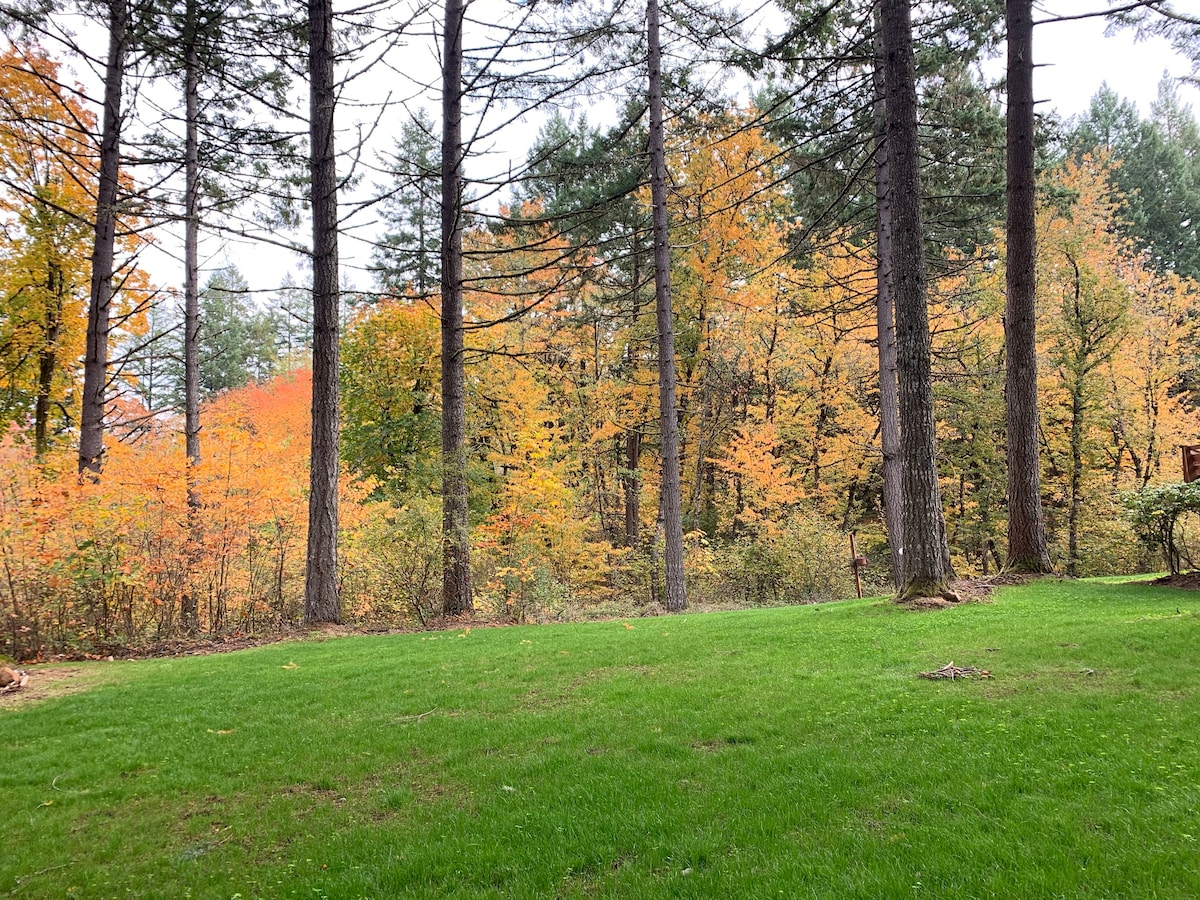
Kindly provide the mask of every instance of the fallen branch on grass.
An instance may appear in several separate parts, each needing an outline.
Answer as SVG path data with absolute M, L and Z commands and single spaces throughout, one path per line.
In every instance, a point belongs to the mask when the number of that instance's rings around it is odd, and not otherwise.
M 920 677 L 932 679 L 954 679 L 976 677 L 986 679 L 993 677 L 988 670 L 974 667 L 958 667 L 951 662 L 935 671 L 918 673 Z

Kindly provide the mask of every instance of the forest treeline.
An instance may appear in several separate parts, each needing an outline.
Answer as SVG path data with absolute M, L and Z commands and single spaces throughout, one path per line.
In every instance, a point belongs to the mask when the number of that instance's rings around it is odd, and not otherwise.
M 793 9 L 795 28 L 751 59 L 743 48 L 722 62 L 755 84 L 753 105 L 741 106 L 687 82 L 715 62 L 673 63 L 666 84 L 667 272 L 656 271 L 649 124 L 644 96 L 632 86 L 614 125 L 552 111 L 499 204 L 467 176 L 447 202 L 446 146 L 429 111 L 395 114 L 394 148 L 380 165 L 374 206 L 381 220 L 368 288 L 333 290 L 332 320 L 320 288 L 288 282 L 258 300 L 235 267 L 190 268 L 184 290 L 157 287 L 139 265 L 140 250 L 169 219 L 220 230 L 210 219 L 257 218 L 276 236 L 298 222 L 295 134 L 233 123 L 237 109 L 280 102 L 283 73 L 265 70 L 243 100 L 180 119 L 205 123 L 189 142 L 146 129 L 129 138 L 118 183 L 106 344 L 102 456 L 79 454 L 96 297 L 94 243 L 102 169 L 101 117 L 38 42 L 11 43 L 0 59 L 0 384 L 5 433 L 0 448 L 3 651 L 25 657 L 191 635 L 280 630 L 312 616 L 313 409 L 335 409 L 337 615 L 372 628 L 432 620 L 448 610 L 444 574 L 454 557 L 446 498 L 447 282 L 460 290 L 461 448 L 470 559 L 468 607 L 520 622 L 673 608 L 663 567 L 671 546 L 663 501 L 663 423 L 677 427 L 678 505 L 688 603 L 703 606 L 821 601 L 854 593 L 849 536 L 855 534 L 868 590 L 894 589 L 885 497 L 879 306 L 883 265 L 877 205 L 878 86 L 860 55 L 871 47 L 870 16 L 848 9 L 822 30 Z M 1039 122 L 1036 209 L 1037 444 L 1047 552 L 1056 571 L 1073 576 L 1138 571 L 1158 563 L 1122 510 L 1129 494 L 1180 477 L 1178 447 L 1200 440 L 1197 357 L 1200 315 L 1200 127 L 1166 78 L 1148 118 L 1104 87 L 1078 120 Z M 914 8 L 936 464 L 950 568 L 965 577 L 1005 565 L 1009 482 L 1005 391 L 1006 237 L 1002 95 L 970 67 L 996 36 L 959 27 L 965 46 L 943 47 Z M 667 278 L 676 409 L 662 417 L 663 277 Z M 313 341 L 333 328 L 333 394 L 322 393 L 331 360 Z M 514 77 L 510 104 L 535 100 L 539 91 Z M 254 139 L 283 155 L 234 159 Z M 668 40 L 701 27 L 668 19 Z M 448 278 L 447 234 L 458 249 Z

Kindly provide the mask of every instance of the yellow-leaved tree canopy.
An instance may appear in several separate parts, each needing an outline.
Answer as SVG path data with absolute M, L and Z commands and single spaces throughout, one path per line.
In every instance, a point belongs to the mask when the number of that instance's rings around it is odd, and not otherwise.
M 89 136 L 94 129 L 95 117 L 59 82 L 59 66 L 35 47 L 11 46 L 0 55 L 0 349 L 0 419 L 5 423 L 34 424 L 38 454 L 44 454 L 51 433 L 72 417 L 71 409 L 77 404 L 78 361 L 83 352 L 90 271 L 89 255 L 97 164 Z
M 95 115 L 81 102 L 81 92 L 62 83 L 59 65 L 35 45 L 12 45 L 0 53 L 0 423 L 26 430 L 32 425 L 37 455 L 43 457 L 55 434 L 77 421 L 91 271 L 91 257 L 98 177 Z M 153 295 L 145 273 L 133 267 L 137 252 L 147 240 L 142 220 L 122 213 L 117 236 L 118 261 L 112 340 L 128 338 L 144 332 L 145 310 Z

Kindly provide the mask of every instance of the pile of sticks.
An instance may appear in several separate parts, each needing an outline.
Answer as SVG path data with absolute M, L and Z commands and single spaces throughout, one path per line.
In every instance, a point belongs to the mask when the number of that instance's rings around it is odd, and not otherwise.
M 965 667 L 956 666 L 951 662 L 936 670 L 929 672 L 919 672 L 920 677 L 932 679 L 954 679 L 976 677 L 985 679 L 993 677 L 988 670 L 969 666 Z

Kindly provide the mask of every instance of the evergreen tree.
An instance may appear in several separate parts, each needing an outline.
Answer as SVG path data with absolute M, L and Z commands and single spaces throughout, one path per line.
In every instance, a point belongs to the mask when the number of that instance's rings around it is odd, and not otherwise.
M 307 624 L 337 622 L 342 618 L 338 586 L 339 371 L 340 297 L 338 273 L 338 186 L 335 145 L 335 116 L 337 85 L 335 78 L 336 39 L 333 0 L 308 0 L 308 31 L 310 205 L 312 216 L 313 306 L 313 375 L 308 542 L 304 617 Z
M 1110 180 L 1119 200 L 1118 213 L 1123 234 L 1130 239 L 1138 252 L 1147 252 L 1157 268 L 1191 278 L 1200 278 L 1200 131 L 1190 107 L 1181 103 L 1173 83 L 1164 76 L 1148 120 L 1141 119 L 1135 106 L 1104 85 L 1093 98 L 1089 111 L 1076 122 L 1067 142 L 1077 162 L 1086 154 L 1106 153 L 1111 157 Z
M 952 576 L 936 464 L 930 337 L 928 320 L 917 123 L 917 103 L 909 0 L 882 0 L 886 137 L 889 173 L 893 199 L 893 277 L 895 304 L 901 438 L 901 468 L 903 513 L 904 581 L 901 597 L 940 595 Z
M 386 230 L 372 256 L 372 268 L 381 288 L 389 294 L 427 296 L 434 293 L 440 281 L 440 229 L 439 222 L 441 153 L 432 116 L 422 108 L 403 124 L 395 151 L 387 163 L 393 182 L 386 187 L 381 206 L 381 217 Z
M 313 312 L 311 288 L 298 285 L 290 271 L 284 277 L 269 304 L 271 310 L 270 318 L 273 325 L 278 355 L 286 366 L 294 365 L 298 358 L 310 353 L 312 348 L 312 322 Z
M 1038 439 L 1037 361 L 1036 349 L 1036 270 L 1034 105 L 1033 0 L 1007 0 L 1008 42 L 1007 182 L 1006 348 L 1006 375 L 1005 382 L 1009 521 L 1007 566 L 1017 571 L 1043 573 L 1052 571 L 1042 509 Z

